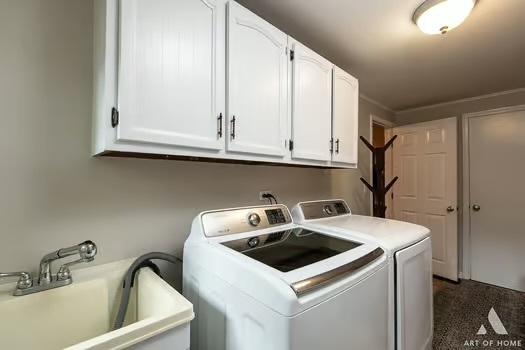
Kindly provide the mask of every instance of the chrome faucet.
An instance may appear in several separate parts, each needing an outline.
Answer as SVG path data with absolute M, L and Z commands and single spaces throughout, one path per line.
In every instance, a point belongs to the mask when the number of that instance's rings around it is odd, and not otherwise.
M 40 266 L 40 272 L 38 282 L 40 285 L 44 284 L 48 284 L 52 282 L 52 276 L 50 270 L 51 263 L 56 260 L 77 254 L 81 257 L 79 259 L 63 265 L 59 270 L 63 273 L 69 272 L 69 266 L 71 266 L 80 263 L 93 261 L 97 253 L 97 248 L 94 242 L 90 241 L 86 241 L 77 245 L 60 249 L 46 255 L 41 259 Z
M 41 260 L 39 270 L 39 277 L 36 279 L 32 279 L 30 274 L 26 272 L 6 273 L 0 273 L 0 278 L 9 277 L 19 277 L 18 283 L 13 295 L 20 296 L 39 292 L 68 285 L 72 283 L 72 279 L 70 269 L 72 265 L 89 262 L 93 261 L 97 253 L 97 247 L 95 243 L 91 241 L 86 241 L 77 245 L 55 251 L 44 256 Z M 56 275 L 51 275 L 51 263 L 56 260 L 71 256 L 78 254 L 80 258 L 76 260 L 63 264 L 59 269 Z

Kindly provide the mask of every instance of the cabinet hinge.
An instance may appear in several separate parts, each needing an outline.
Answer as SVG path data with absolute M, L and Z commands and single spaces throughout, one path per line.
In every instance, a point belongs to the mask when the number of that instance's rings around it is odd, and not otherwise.
M 289 140 L 289 150 L 292 151 L 293 151 L 294 148 L 294 144 L 293 140 Z
M 119 111 L 115 108 L 113 106 L 111 113 L 111 124 L 114 129 L 119 123 Z
M 294 50 L 290 50 L 290 61 L 293 61 L 295 57 Z

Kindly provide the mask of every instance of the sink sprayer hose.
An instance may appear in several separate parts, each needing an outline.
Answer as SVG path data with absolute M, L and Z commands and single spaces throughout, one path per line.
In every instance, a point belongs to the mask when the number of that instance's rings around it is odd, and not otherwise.
M 123 283 L 123 289 L 121 301 L 113 329 L 114 330 L 121 328 L 124 322 L 128 308 L 131 290 L 134 285 L 135 276 L 137 271 L 144 267 L 148 267 L 152 268 L 154 272 L 160 275 L 160 269 L 150 260 L 163 260 L 175 264 L 182 263 L 182 260 L 172 255 L 159 252 L 153 252 L 144 255 L 136 259 L 130 266 L 125 275 Z

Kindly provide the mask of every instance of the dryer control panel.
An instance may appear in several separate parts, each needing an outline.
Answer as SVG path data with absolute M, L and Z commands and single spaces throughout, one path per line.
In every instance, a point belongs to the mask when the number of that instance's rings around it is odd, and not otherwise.
M 269 206 L 242 208 L 207 212 L 203 213 L 201 217 L 205 236 L 209 237 L 213 237 L 252 231 L 268 228 L 274 228 L 292 223 L 291 215 L 287 207 L 283 205 L 273 205 Z
M 347 204 L 344 200 L 328 200 L 326 201 L 306 202 L 298 204 L 301 210 L 305 219 L 308 220 L 345 215 L 351 213 L 349 208 Z

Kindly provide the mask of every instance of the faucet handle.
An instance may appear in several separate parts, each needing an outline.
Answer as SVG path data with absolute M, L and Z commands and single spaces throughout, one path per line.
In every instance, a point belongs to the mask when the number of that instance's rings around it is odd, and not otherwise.
M 17 289 L 21 290 L 30 288 L 33 284 L 32 278 L 30 273 L 24 272 L 12 272 L 8 273 L 0 273 L 0 278 L 15 277 L 19 277 L 19 279 L 17 283 Z
M 82 258 L 64 264 L 60 267 L 57 273 L 57 280 L 62 281 L 66 280 L 71 279 L 71 274 L 70 267 L 77 264 L 82 263 L 86 263 L 91 262 L 94 260 L 94 256 L 90 257 Z

